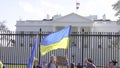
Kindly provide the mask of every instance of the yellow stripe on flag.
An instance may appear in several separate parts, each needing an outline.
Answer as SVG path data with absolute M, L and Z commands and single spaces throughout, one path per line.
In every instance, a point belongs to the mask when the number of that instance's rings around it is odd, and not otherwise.
M 46 46 L 42 45 L 44 46 L 41 45 L 41 55 L 45 55 L 47 53 L 52 50 L 55 50 L 60 48 L 65 49 L 67 49 L 69 42 L 69 38 L 67 37 L 65 38 L 64 38 L 59 42 Z

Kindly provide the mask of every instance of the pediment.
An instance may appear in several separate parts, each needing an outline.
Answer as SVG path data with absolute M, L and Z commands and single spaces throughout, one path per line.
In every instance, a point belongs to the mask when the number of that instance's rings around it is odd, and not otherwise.
M 62 17 L 52 21 L 59 22 L 75 22 L 88 23 L 93 23 L 93 21 L 89 19 L 79 15 L 74 13 L 69 14 L 67 15 Z

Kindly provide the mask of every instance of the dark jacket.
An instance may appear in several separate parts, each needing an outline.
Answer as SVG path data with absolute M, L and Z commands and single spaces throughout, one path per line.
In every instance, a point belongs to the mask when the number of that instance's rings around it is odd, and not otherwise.
M 43 68 L 39 65 L 35 66 L 32 67 L 34 68 Z
M 50 68 L 51 63 L 48 63 L 47 68 Z M 56 65 L 56 68 L 58 68 L 58 65 L 54 64 Z
M 82 66 L 81 65 L 77 65 L 77 68 L 82 68 Z
M 3 64 L 3 68 L 6 68 L 6 65 Z

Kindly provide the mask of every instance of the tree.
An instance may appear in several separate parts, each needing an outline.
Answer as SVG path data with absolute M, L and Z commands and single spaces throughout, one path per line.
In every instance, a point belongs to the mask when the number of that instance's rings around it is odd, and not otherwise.
M 8 29 L 6 25 L 4 24 L 7 22 L 3 21 L 1 22 L 0 23 L 0 35 L 1 33 L 0 38 L 0 46 L 14 46 L 15 40 L 11 37 L 13 36 L 8 35 L 13 33 L 9 30 Z M 9 34 L 7 35 L 1 35 L 3 34 Z M 4 42 L 3 43 L 3 41 L 4 41 Z
M 7 21 L 3 21 L 1 22 L 0 23 L 0 31 L 9 31 L 5 24 L 6 22 Z
M 114 4 L 113 5 L 113 9 L 117 11 L 115 15 L 116 16 L 118 16 L 119 17 L 118 22 L 120 25 L 120 0 L 119 0 Z

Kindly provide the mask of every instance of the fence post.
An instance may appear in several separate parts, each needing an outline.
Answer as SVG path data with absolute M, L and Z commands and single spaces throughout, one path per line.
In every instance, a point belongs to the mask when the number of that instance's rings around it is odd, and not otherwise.
M 41 35 L 42 29 L 40 27 L 39 39 L 39 63 L 41 60 L 41 52 L 40 48 L 41 44 L 40 46 L 41 39 Z
M 82 68 L 84 68 L 84 29 L 82 29 Z

